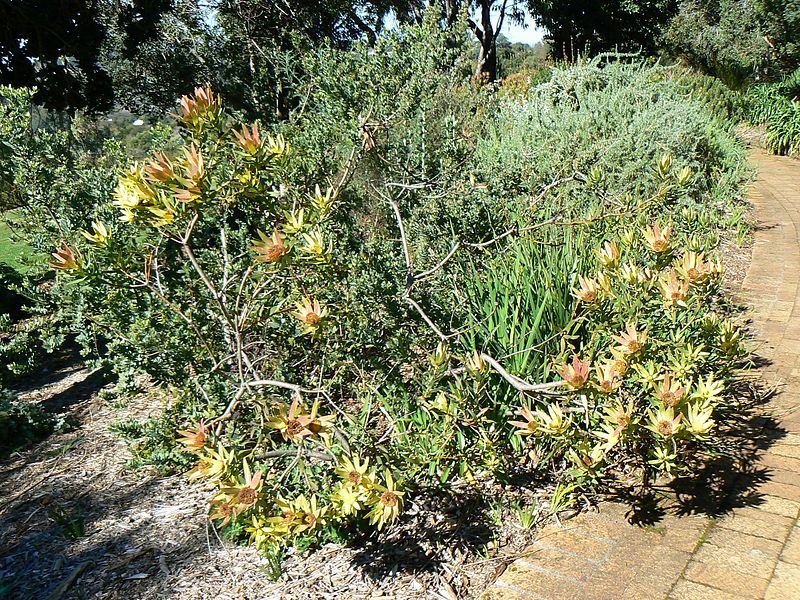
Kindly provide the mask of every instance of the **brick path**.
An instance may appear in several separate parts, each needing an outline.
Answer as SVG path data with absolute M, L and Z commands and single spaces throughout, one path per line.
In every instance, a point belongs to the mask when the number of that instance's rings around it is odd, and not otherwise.
M 696 510 L 682 497 L 652 506 L 655 517 L 649 527 L 629 524 L 630 504 L 602 503 L 599 512 L 585 513 L 558 526 L 545 527 L 526 556 L 513 563 L 483 596 L 482 600 L 633 600 L 732 600 L 755 599 L 800 600 L 800 377 L 800 162 L 759 153 L 752 156 L 760 171 L 751 195 L 757 220 L 752 261 L 743 285 L 743 297 L 752 307 L 753 328 L 759 341 L 756 353 L 764 359 L 763 378 L 768 385 L 778 385 L 780 392 L 757 410 L 762 415 L 745 424 L 736 442 L 749 451 L 739 465 L 718 477 L 725 492 L 716 504 L 713 475 L 695 491 L 695 497 L 709 496 L 704 510 Z

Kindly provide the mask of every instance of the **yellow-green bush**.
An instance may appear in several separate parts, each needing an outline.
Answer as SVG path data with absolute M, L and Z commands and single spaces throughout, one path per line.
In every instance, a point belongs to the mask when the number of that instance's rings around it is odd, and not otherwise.
M 745 180 L 743 152 L 728 124 L 692 98 L 659 66 L 590 63 L 555 70 L 550 80 L 511 102 L 472 84 L 467 56 L 433 21 L 386 36 L 374 49 L 317 50 L 302 59 L 313 79 L 297 115 L 268 131 L 258 122 L 240 123 L 214 91 L 203 87 L 181 101 L 182 146 L 125 168 L 113 196 L 82 205 L 81 219 L 50 237 L 58 279 L 51 290 L 103 339 L 118 371 L 143 371 L 172 391 L 173 402 L 160 427 L 119 427 L 131 434 L 160 439 L 138 445 L 162 461 L 179 442 L 195 463 L 191 476 L 215 483 L 211 518 L 273 552 L 288 543 L 338 539 L 346 528 L 388 527 L 413 493 L 510 481 L 519 470 L 564 478 L 573 489 L 609 485 L 626 469 L 644 478 L 683 471 L 720 444 L 715 425 L 733 408 L 734 367 L 742 356 L 736 331 L 726 324 L 717 286 L 719 267 L 711 258 Z M 659 428 L 671 408 L 675 436 Z M 671 378 L 666 391 L 681 397 L 668 404 L 658 390 Z M 605 425 L 629 423 L 614 435 Z M 600 369 L 586 377 L 587 361 Z

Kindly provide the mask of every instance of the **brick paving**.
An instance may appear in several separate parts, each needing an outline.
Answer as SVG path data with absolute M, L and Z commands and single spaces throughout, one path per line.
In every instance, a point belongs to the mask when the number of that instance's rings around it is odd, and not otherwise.
M 779 390 L 766 404 L 760 406 L 753 430 L 741 432 L 740 443 L 753 451 L 729 475 L 722 475 L 723 499 L 716 505 L 712 483 L 708 483 L 708 510 L 689 510 L 685 502 L 657 503 L 649 526 L 631 525 L 631 505 L 604 501 L 597 512 L 585 513 L 564 523 L 545 527 L 525 556 L 509 566 L 494 585 L 484 593 L 481 600 L 800 600 L 800 358 L 800 161 L 756 153 L 752 156 L 760 171 L 751 193 L 757 221 L 752 260 L 743 284 L 742 297 L 752 308 L 752 321 L 764 383 Z M 694 492 L 702 498 L 704 488 Z

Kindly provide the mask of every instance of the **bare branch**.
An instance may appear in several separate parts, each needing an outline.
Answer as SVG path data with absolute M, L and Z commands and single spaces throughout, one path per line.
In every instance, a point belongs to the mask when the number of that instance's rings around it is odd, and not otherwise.
M 286 389 L 292 391 L 306 393 L 324 394 L 325 390 L 317 388 L 307 388 L 294 384 L 277 380 L 262 379 L 260 380 L 256 380 L 245 382 L 245 387 L 276 387 Z
M 293 449 L 287 449 L 285 450 L 277 450 L 269 451 L 257 454 L 258 458 L 268 459 L 269 458 L 278 458 L 295 456 L 299 453 Z M 330 462 L 334 462 L 335 458 L 333 455 L 326 453 L 308 450 L 300 453 L 309 458 Z
M 414 307 L 426 323 L 437 336 L 444 341 L 446 341 L 450 338 L 442 332 L 434 323 L 415 300 L 406 294 L 405 297 L 406 301 L 413 307 Z
M 586 182 L 586 176 L 576 170 L 572 175 L 555 180 L 544 186 L 540 192 L 531 203 L 531 206 L 535 206 L 539 201 L 553 189 L 571 181 L 575 181 Z
M 541 392 L 564 386 L 566 382 L 562 380 L 561 381 L 536 384 L 531 384 L 511 374 L 498 362 L 494 358 L 487 354 L 482 352 L 479 356 L 487 363 L 510 384 L 516 389 L 521 392 Z
M 396 217 L 397 222 L 401 237 L 401 242 L 403 250 L 408 273 L 410 275 L 413 271 L 413 265 L 404 225 L 397 203 L 389 196 L 385 196 L 392 208 Z
M 457 241 L 447 255 L 435 266 L 421 273 L 414 275 L 413 278 L 415 282 L 420 281 L 434 274 L 446 264 L 456 253 L 462 244 Z

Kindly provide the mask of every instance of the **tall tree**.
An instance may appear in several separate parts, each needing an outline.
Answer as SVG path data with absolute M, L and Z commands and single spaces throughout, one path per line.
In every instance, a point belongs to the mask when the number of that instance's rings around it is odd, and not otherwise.
M 151 36 L 162 13 L 171 8 L 171 0 L 126 0 L 122 2 L 111 0 L 0 0 L 0 83 L 15 86 L 36 86 L 38 90 L 37 101 L 50 108 L 61 110 L 87 109 L 95 111 L 110 108 L 113 102 L 113 87 L 111 78 L 101 61 L 102 49 L 112 29 L 119 26 L 128 32 L 135 44 Z
M 738 87 L 762 74 L 769 61 L 770 47 L 758 25 L 756 13 L 752 0 L 681 0 L 678 12 L 671 22 L 664 36 L 664 44 L 670 54 L 681 58 L 693 66 L 707 73 L 715 75 L 732 87 Z
M 519 24 L 524 23 L 525 15 L 524 10 L 525 0 L 409 0 L 407 9 L 403 12 L 397 11 L 397 6 L 393 7 L 400 17 L 421 21 L 424 11 L 430 7 L 438 7 L 442 14 L 442 19 L 445 26 L 453 26 L 458 20 L 461 11 L 467 11 L 468 15 L 467 22 L 479 45 L 479 51 L 476 68 L 476 79 L 494 81 L 497 77 L 497 44 L 504 23 L 510 21 Z
M 401 15 L 411 12 L 410 0 L 214 0 L 211 6 L 221 31 L 219 42 L 221 70 L 229 74 L 226 93 L 241 100 L 242 108 L 265 116 L 271 113 L 279 118 L 285 115 L 287 110 L 285 86 L 290 85 L 296 63 L 291 57 L 292 53 L 325 43 L 346 47 L 355 40 L 364 38 L 373 43 L 383 27 L 384 19 L 390 9 L 397 9 Z
M 545 28 L 554 58 L 573 61 L 580 55 L 611 51 L 640 51 L 646 53 L 653 52 L 657 47 L 661 29 L 675 13 L 677 3 L 673 0 L 596 0 L 589 2 L 582 0 L 529 0 L 529 10 L 536 23 Z
M 156 19 L 151 19 L 146 23 L 120 14 L 122 26 L 111 29 L 103 48 L 101 63 L 112 78 L 115 102 L 128 110 L 140 113 L 164 113 L 175 109 L 175 100 L 198 84 L 209 82 L 221 88 L 219 37 L 210 23 L 209 14 L 199 6 L 197 0 L 176 0 Z
M 800 67 L 800 0 L 753 0 L 759 26 L 771 48 L 775 70 L 779 73 L 790 72 Z

